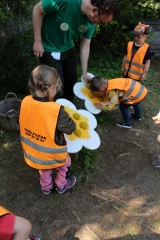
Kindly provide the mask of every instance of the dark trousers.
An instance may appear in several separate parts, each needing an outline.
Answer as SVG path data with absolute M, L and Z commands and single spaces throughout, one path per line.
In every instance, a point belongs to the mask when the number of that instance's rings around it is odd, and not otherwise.
M 130 106 L 133 106 L 134 112 L 134 114 L 137 119 L 140 118 L 141 118 L 141 113 L 140 104 L 138 103 L 131 105 L 124 104 L 123 102 L 121 103 L 120 104 L 120 108 L 124 121 L 126 125 L 131 125 L 131 118 L 129 110 Z
M 72 51 L 72 54 L 70 55 L 65 57 L 65 59 L 57 60 L 53 58 L 49 52 L 44 52 L 43 56 L 40 59 L 40 64 L 43 64 L 48 65 L 54 68 L 56 68 L 60 76 L 62 84 L 62 91 L 57 93 L 55 97 L 55 100 L 62 97 L 72 102 L 74 97 L 73 88 L 74 85 L 77 81 L 77 75 L 76 58 Z

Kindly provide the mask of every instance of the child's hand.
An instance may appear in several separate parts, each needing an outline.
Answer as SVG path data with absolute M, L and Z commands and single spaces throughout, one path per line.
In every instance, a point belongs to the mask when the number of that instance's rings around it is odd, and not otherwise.
M 160 112 L 157 116 L 153 117 L 152 116 L 153 121 L 157 124 L 160 124 Z
M 103 110 L 104 107 L 103 104 L 96 102 L 98 103 L 94 103 L 94 106 L 98 109 Z
M 143 73 L 141 77 L 141 80 L 145 80 L 147 73 Z

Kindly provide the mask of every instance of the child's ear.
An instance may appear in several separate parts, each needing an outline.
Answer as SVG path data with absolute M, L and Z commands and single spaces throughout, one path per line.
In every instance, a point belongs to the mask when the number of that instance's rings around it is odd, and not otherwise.
M 95 17 L 99 15 L 98 8 L 93 6 L 91 12 L 91 17 Z
M 105 92 L 105 88 L 101 88 L 100 91 L 101 94 L 104 94 Z

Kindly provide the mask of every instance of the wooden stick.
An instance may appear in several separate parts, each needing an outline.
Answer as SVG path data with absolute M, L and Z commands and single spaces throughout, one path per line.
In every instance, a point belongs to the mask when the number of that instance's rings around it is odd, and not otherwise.
M 143 147 L 139 144 L 135 142 L 129 141 L 129 143 L 133 143 L 134 144 L 142 149 L 146 149 Z
M 108 198 L 106 198 L 96 193 L 92 192 L 89 193 L 94 196 L 99 198 L 108 202 L 111 202 L 115 200 L 108 200 Z
M 142 223 L 142 225 L 149 229 L 150 231 L 159 235 L 160 235 L 160 232 L 152 228 L 147 225 Z
M 88 226 L 89 225 L 85 225 L 85 226 L 94 236 L 97 240 L 101 240 L 100 239 Z
M 91 235 L 95 235 L 94 236 L 97 240 L 101 240 L 100 239 L 90 228 L 86 223 L 84 226 L 85 227 L 93 234 Z M 79 222 L 81 222 L 81 220 L 77 214 L 76 215 L 75 211 L 72 211 L 74 215 L 75 215 Z

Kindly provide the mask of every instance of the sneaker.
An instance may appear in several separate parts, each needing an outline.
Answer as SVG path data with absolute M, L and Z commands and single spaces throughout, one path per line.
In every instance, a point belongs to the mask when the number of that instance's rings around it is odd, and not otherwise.
M 123 128 L 127 128 L 128 129 L 132 128 L 132 125 L 130 125 L 123 123 L 117 123 L 116 126 Z
M 156 168 L 160 168 L 160 159 L 158 158 L 152 161 L 152 165 Z
M 135 120 L 141 121 L 141 117 L 137 118 L 136 117 L 134 113 L 130 113 L 130 116 Z
M 63 193 L 74 186 L 76 183 L 76 177 L 74 176 L 69 176 L 71 177 L 67 178 L 67 182 L 64 187 L 63 189 L 62 189 L 58 187 L 57 186 L 56 190 L 59 194 Z
M 42 240 L 38 237 L 35 237 L 33 236 L 29 239 L 32 240 Z
M 41 189 L 41 192 L 45 195 L 49 195 L 51 192 L 51 190 L 47 190 Z

